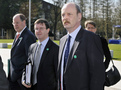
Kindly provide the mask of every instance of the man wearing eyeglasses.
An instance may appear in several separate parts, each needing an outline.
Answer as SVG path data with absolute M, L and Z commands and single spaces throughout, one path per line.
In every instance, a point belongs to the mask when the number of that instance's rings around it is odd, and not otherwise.
M 57 82 L 56 77 L 57 79 L 56 75 L 58 59 L 58 52 L 59 48 L 57 44 L 56 44 L 50 39 L 48 33 L 49 35 L 50 27 L 48 21 L 45 19 L 44 19 L 40 18 L 42 19 L 37 19 L 34 24 L 35 34 L 38 40 L 39 41 L 35 43 L 30 46 L 29 51 L 28 58 L 33 62 L 32 73 L 32 87 L 31 86 L 27 85 L 24 85 L 28 88 L 30 88 L 30 86 L 32 90 L 56 90 L 57 88 Z
M 8 77 L 9 81 L 9 86 L 10 90 L 26 90 L 26 89 L 21 83 L 21 78 L 23 70 L 25 66 L 26 61 L 27 63 L 28 53 L 28 49 L 31 44 L 35 42 L 36 42 L 36 38 L 34 34 L 27 28 L 26 23 L 26 19 L 25 15 L 24 15 L 20 13 L 13 16 L 13 23 L 12 23 L 14 28 L 16 32 L 16 33 L 13 44 L 11 50 L 10 68 Z
M 105 59 L 104 63 L 105 67 L 105 70 L 108 68 L 110 60 L 112 59 L 111 56 L 109 49 L 108 44 L 106 39 L 100 36 L 101 41 L 103 50 L 104 52 Z M 85 29 L 94 33 L 96 33 L 97 29 L 95 22 L 91 20 L 87 20 L 86 22 L 85 20 Z

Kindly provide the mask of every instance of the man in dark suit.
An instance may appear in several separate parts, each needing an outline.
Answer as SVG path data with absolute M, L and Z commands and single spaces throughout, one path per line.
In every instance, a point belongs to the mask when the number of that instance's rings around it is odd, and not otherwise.
M 38 40 L 39 41 L 35 43 L 30 46 L 29 51 L 29 58 L 33 63 L 32 81 L 32 90 L 57 90 L 57 78 L 56 74 L 57 72 L 58 56 L 58 52 L 59 48 L 57 44 L 55 44 L 50 38 L 49 40 L 48 34 L 50 30 L 49 24 L 47 20 L 43 19 L 39 19 L 37 20 L 36 20 L 34 24 L 35 34 Z M 26 87 L 30 87 L 28 86 L 26 85 Z M 39 47 L 40 45 L 40 49 Z
M 59 51 L 59 55 L 58 78 L 58 90 L 103 90 L 103 86 L 105 78 L 105 73 L 103 61 L 103 52 L 100 39 L 97 35 L 82 28 L 81 24 L 80 26 L 81 17 L 82 17 L 80 8 L 79 7 L 79 6 L 72 2 L 71 2 L 64 5 L 61 10 L 61 14 L 62 22 L 64 27 L 68 32 L 68 34 L 61 38 L 60 43 Z
M 6 77 L 5 71 L 3 69 L 3 65 L 2 60 L 0 55 L 0 90 L 8 90 L 8 81 Z
M 105 58 L 104 64 L 105 66 L 105 70 L 108 68 L 110 60 L 112 59 L 111 56 L 110 52 L 107 41 L 106 39 L 98 35 L 100 37 L 101 41 L 104 54 Z M 85 20 L 85 26 L 86 30 L 90 31 L 94 33 L 96 33 L 97 30 L 95 22 L 91 20 L 87 20 L 86 22 Z
M 24 15 L 22 14 L 17 14 L 13 16 L 13 23 L 12 23 L 14 28 L 17 33 L 16 33 L 14 41 L 12 46 L 11 53 L 10 68 L 10 72 L 8 77 L 9 81 L 9 86 L 10 90 L 26 90 L 26 89 L 21 83 L 21 78 L 23 69 L 25 66 L 26 61 L 27 63 L 28 53 L 28 49 L 31 44 L 35 42 L 36 42 L 36 38 L 34 34 L 27 28 L 26 23 L 26 19 Z

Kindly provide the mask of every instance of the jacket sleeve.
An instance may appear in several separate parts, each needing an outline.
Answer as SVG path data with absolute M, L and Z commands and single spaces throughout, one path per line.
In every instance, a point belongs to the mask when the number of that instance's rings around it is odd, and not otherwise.
M 105 56 L 105 60 L 104 65 L 105 63 L 105 69 L 107 69 L 110 61 L 112 59 L 111 56 L 110 51 L 108 45 L 108 44 L 105 38 L 101 37 L 100 37 L 102 45 L 103 51 Z
M 88 51 L 87 49 L 88 52 L 87 53 L 89 66 L 89 70 L 90 84 L 90 90 L 103 90 L 104 87 L 103 87 L 105 80 L 105 70 L 103 60 L 104 55 L 103 57 L 103 51 L 101 42 L 99 36 L 95 35 L 91 35 L 93 36 L 90 36 L 89 41 L 87 42 L 89 42 L 87 47 Z

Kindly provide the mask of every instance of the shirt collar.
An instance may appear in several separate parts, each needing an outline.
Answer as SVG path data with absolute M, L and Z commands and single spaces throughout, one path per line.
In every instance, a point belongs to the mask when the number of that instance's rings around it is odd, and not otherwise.
M 38 44 L 40 44 L 40 43 L 45 47 L 49 39 L 49 37 L 47 38 L 43 41 L 42 42 L 38 41 Z
M 77 34 L 81 28 L 81 25 L 71 33 L 69 34 L 68 32 L 68 35 L 72 36 L 71 37 L 71 38 L 75 39 L 77 35 Z
M 16 35 L 18 34 L 22 35 L 20 34 L 24 31 L 27 26 L 25 26 L 21 32 L 17 32 Z

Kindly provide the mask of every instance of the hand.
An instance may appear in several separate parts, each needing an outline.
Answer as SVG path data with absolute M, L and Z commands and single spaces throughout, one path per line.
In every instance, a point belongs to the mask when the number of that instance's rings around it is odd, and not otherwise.
M 21 83 L 27 88 L 31 88 L 31 85 L 24 84 L 26 83 L 24 82 Z

